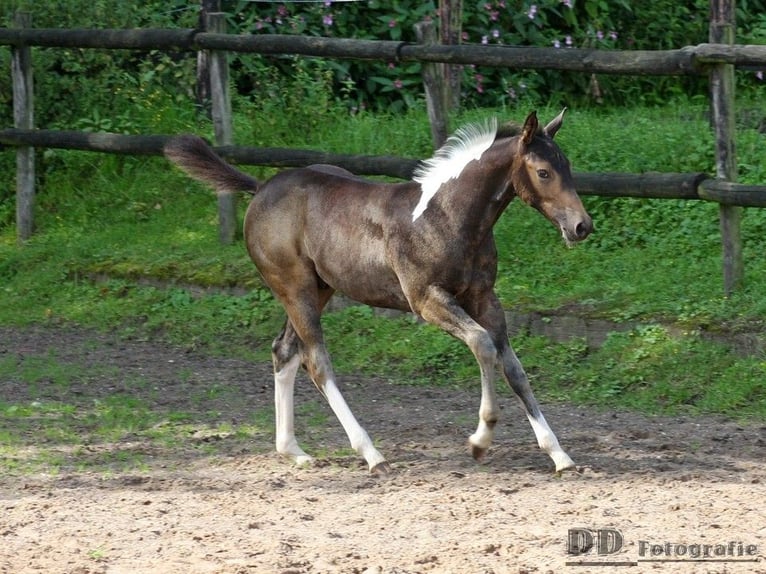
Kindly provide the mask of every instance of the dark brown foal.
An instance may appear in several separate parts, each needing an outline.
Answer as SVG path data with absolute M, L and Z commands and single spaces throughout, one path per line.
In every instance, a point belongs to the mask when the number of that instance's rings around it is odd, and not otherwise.
M 493 378 L 498 367 L 521 401 L 541 448 L 551 456 L 557 471 L 575 467 L 543 417 L 525 373 L 509 342 L 503 310 L 494 292 L 497 269 L 497 253 L 492 228 L 513 197 L 518 197 L 541 213 L 559 229 L 567 245 L 582 240 L 593 230 L 592 222 L 574 189 L 569 162 L 553 140 L 562 123 L 563 112 L 543 129 L 533 111 L 521 127 L 469 126 L 458 131 L 436 155 L 422 164 L 412 181 L 396 184 L 368 181 L 337 167 L 320 165 L 281 172 L 262 185 L 221 160 L 201 138 L 183 135 L 171 140 L 164 150 L 168 158 L 192 176 L 213 186 L 220 192 L 246 191 L 254 195 L 244 221 L 245 242 L 251 258 L 287 314 L 287 324 L 272 346 L 275 377 L 276 445 L 278 452 L 291 456 L 298 464 L 312 460 L 298 445 L 294 434 L 293 388 L 298 367 L 303 364 L 346 430 L 353 448 L 366 460 L 371 471 L 386 471 L 388 464 L 350 410 L 338 388 L 321 329 L 320 315 L 335 290 L 368 305 L 411 311 L 463 341 L 473 353 L 480 367 L 482 392 L 478 428 L 469 439 L 474 457 L 481 458 L 491 444 L 499 412 Z

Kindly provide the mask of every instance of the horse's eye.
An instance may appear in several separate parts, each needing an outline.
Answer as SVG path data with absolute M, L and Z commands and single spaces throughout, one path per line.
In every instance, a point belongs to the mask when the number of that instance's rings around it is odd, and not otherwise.
M 538 177 L 542 179 L 547 179 L 551 176 L 550 175 L 548 171 L 544 169 L 538 169 L 537 172 Z

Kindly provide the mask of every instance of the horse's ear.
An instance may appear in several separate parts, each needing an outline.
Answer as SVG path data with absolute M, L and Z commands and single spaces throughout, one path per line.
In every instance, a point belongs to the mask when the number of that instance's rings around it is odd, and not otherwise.
M 564 113 L 565 113 L 567 109 L 565 106 L 560 113 L 548 124 L 545 127 L 543 131 L 547 135 L 551 138 L 555 138 L 554 137 L 562 125 Z
M 536 115 L 536 111 L 532 111 L 527 117 L 523 126 L 522 131 L 521 137 L 522 141 L 525 145 L 529 145 L 532 141 L 539 127 L 539 123 Z

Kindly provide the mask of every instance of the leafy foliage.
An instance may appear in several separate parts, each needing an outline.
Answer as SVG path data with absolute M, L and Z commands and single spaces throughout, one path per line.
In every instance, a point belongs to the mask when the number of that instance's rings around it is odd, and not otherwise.
M 194 54 L 86 49 L 34 49 L 38 125 L 47 127 L 103 129 L 134 134 L 155 124 L 169 106 L 193 99 L 196 83 Z M 602 49 L 671 49 L 707 41 L 708 0 L 661 0 L 649 3 L 593 0 L 466 0 L 463 5 L 462 43 Z M 546 70 L 516 72 L 483 66 L 463 67 L 462 100 L 466 106 L 517 106 L 530 102 L 573 105 L 614 104 L 658 104 L 673 96 L 705 93 L 705 78 L 599 76 Z M 413 0 L 346 2 L 254 2 L 247 0 L 221 0 L 232 33 L 272 33 L 415 42 L 414 24 L 425 19 L 438 22 L 437 2 Z M 332 86 L 332 93 L 354 112 L 366 109 L 396 111 L 417 106 L 422 94 L 419 63 L 319 60 L 309 64 L 291 57 L 232 54 L 232 80 L 240 96 L 258 101 L 275 92 L 284 94 L 284 83 L 293 85 L 311 69 Z M 10 25 L 14 9 L 30 12 L 35 27 L 80 28 L 197 28 L 199 3 L 153 0 L 127 3 L 116 0 L 37 2 L 29 0 L 9 0 L 0 12 L 0 24 Z M 766 43 L 766 0 L 749 0 L 737 3 L 740 41 Z M 0 120 L 11 124 L 11 91 L 7 75 L 0 78 Z M 763 85 L 763 71 L 739 73 L 741 91 L 752 92 Z M 0 51 L 0 65 L 8 69 L 8 50 Z

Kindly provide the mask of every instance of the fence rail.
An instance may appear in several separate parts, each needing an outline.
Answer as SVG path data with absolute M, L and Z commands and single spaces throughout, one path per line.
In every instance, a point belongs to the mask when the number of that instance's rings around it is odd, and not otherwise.
M 395 41 L 350 39 L 270 34 L 238 35 L 204 32 L 193 29 L 45 29 L 0 29 L 0 45 L 69 48 L 199 51 L 212 50 L 279 55 L 297 55 L 341 59 L 428 62 L 468 65 L 477 64 L 515 69 L 546 69 L 605 74 L 676 75 L 705 75 L 710 64 L 723 63 L 743 67 L 766 66 L 766 46 L 753 45 L 703 44 L 671 50 L 649 51 L 645 50 L 625 51 L 572 48 L 560 49 L 537 47 L 421 44 Z
M 579 194 L 606 197 L 629 197 L 698 200 L 702 199 L 732 205 L 766 207 L 766 187 L 742 185 L 711 180 L 709 175 L 702 173 L 649 173 L 641 174 L 619 173 L 574 173 L 574 179 Z M 214 146 L 217 154 L 233 163 L 277 167 L 300 167 L 320 163 L 337 165 L 357 174 L 376 175 L 405 179 L 410 179 L 420 159 L 383 156 L 338 154 L 313 150 L 298 150 L 287 148 L 232 146 Z M 172 135 L 129 135 L 105 133 L 92 133 L 64 130 L 36 130 L 0 129 L 0 145 L 66 149 L 129 155 L 161 155 L 163 147 Z
M 34 147 L 45 147 L 128 154 L 159 154 L 168 136 L 115 134 L 33 129 L 32 77 L 30 47 L 197 51 L 211 54 L 210 75 L 217 148 L 223 157 L 237 163 L 287 167 L 332 162 L 358 174 L 409 177 L 418 160 L 380 156 L 352 156 L 305 150 L 236 147 L 230 144 L 230 104 L 224 53 L 229 52 L 294 55 L 340 59 L 373 60 L 455 64 L 476 64 L 514 69 L 545 69 L 604 74 L 659 75 L 693 75 L 710 74 L 712 99 L 711 111 L 716 139 L 716 180 L 704 174 L 574 174 L 578 191 L 586 195 L 700 199 L 720 203 L 724 270 L 724 291 L 728 293 L 737 288 L 742 281 L 738 206 L 766 207 L 766 186 L 735 184 L 733 104 L 733 71 L 735 67 L 766 67 L 766 46 L 733 45 L 734 13 L 732 0 L 711 0 L 710 43 L 673 50 L 647 51 L 614 51 L 571 48 L 564 49 L 508 46 L 452 45 L 280 35 L 232 35 L 223 33 L 223 14 L 208 13 L 202 29 L 33 29 L 23 15 L 18 15 L 13 28 L 0 28 L 0 44 L 12 47 L 15 129 L 0 130 L 0 145 L 17 146 L 17 219 L 20 240 L 31 234 L 34 190 Z M 233 203 L 219 200 L 222 241 L 233 239 Z

